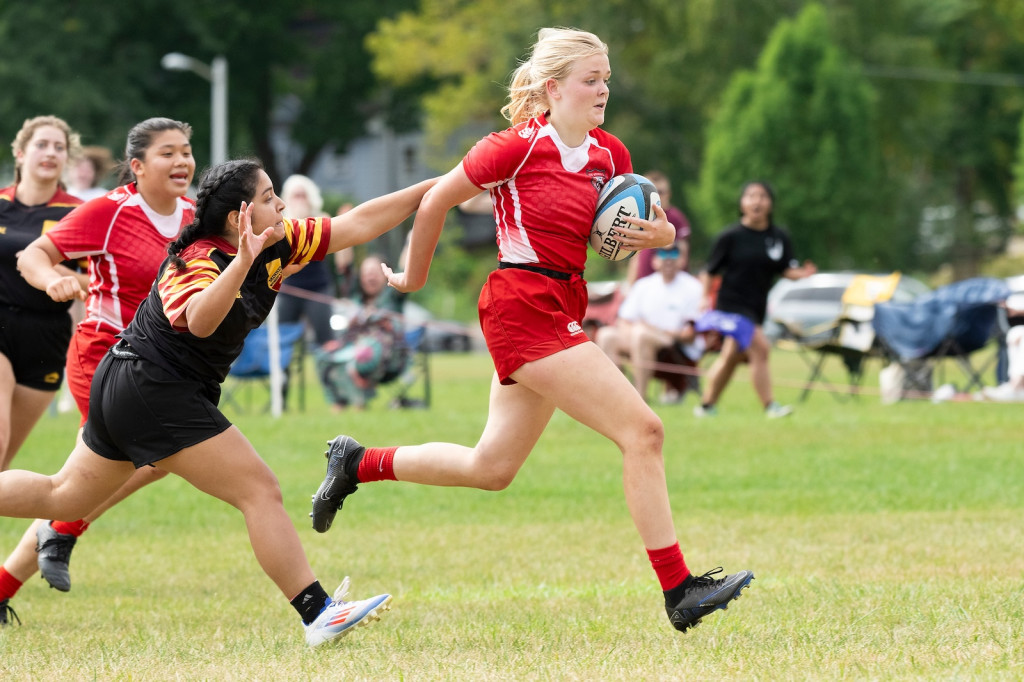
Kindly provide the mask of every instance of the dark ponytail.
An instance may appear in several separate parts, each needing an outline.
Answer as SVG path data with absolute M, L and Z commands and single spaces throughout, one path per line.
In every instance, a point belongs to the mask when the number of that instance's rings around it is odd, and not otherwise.
M 203 237 L 223 235 L 225 231 L 228 215 L 233 211 L 238 210 L 242 202 L 251 202 L 255 196 L 262 164 L 255 160 L 233 160 L 208 169 L 203 175 L 197 192 L 195 218 L 193 222 L 184 229 L 177 239 L 169 245 L 167 251 L 172 257 L 172 265 L 178 270 L 185 268 L 185 263 L 179 254 L 192 243 Z

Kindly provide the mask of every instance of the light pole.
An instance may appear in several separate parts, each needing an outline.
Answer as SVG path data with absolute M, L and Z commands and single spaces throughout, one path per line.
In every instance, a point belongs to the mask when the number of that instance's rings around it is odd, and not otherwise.
M 160 65 L 167 70 L 190 71 L 211 82 L 211 166 L 227 161 L 227 88 L 228 64 L 224 56 L 216 56 L 209 65 L 192 57 L 175 52 L 163 55 Z

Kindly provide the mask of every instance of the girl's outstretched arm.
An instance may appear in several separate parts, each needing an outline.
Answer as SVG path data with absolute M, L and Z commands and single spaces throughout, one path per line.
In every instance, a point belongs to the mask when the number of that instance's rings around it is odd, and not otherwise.
M 398 225 L 416 211 L 425 192 L 435 184 L 439 178 L 432 178 L 406 188 L 369 200 L 350 210 L 331 219 L 331 234 L 328 252 L 333 253 L 349 247 L 368 242 L 383 234 Z
M 384 264 L 383 269 L 388 278 L 389 285 L 403 292 L 415 291 L 423 287 L 426 282 L 433 254 L 448 212 L 452 208 L 479 194 L 480 189 L 469 180 L 461 164 L 450 171 L 433 187 L 424 196 L 417 211 L 411 235 L 405 272 L 395 273 Z

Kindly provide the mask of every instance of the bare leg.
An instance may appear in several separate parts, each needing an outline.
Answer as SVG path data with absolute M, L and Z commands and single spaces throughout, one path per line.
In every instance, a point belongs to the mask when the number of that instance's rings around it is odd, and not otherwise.
M 201 491 L 224 501 L 240 510 L 244 517 L 253 551 L 261 567 L 288 599 L 292 599 L 315 580 L 294 525 L 285 511 L 277 478 L 237 427 L 233 426 L 226 431 L 197 445 L 183 450 L 157 464 L 160 468 L 180 476 Z
M 0 473 L 0 516 L 27 518 L 80 518 L 108 497 L 129 478 L 134 468 L 131 463 L 110 460 L 102 457 L 92 451 L 84 444 L 79 436 L 74 449 L 62 468 L 53 477 L 21 470 L 12 470 Z
M 770 373 L 769 359 L 770 345 L 760 326 L 757 326 L 751 344 L 747 351 L 749 356 L 752 383 L 763 407 L 767 407 L 773 400 Z
M 724 337 L 722 347 L 718 357 L 709 369 L 705 388 L 702 397 L 702 404 L 716 404 L 728 384 L 741 357 L 741 353 L 737 344 L 732 337 Z
M 648 385 L 654 373 L 653 366 L 656 360 L 658 351 L 673 344 L 671 334 L 664 331 L 638 324 L 634 328 L 631 340 L 630 349 L 631 360 L 633 368 L 634 385 L 642 398 L 646 400 Z
M 165 477 L 167 472 L 155 467 L 142 467 L 134 471 L 129 479 L 111 496 L 83 518 L 87 522 L 91 523 L 97 519 L 106 511 L 142 488 Z
M 55 396 L 57 392 L 32 389 L 17 385 L 10 362 L 5 355 L 0 354 L 0 472 L 8 469 L 11 462 Z
M 36 534 L 38 527 L 46 521 L 36 519 L 29 527 L 22 537 L 15 549 L 3 563 L 3 568 L 23 584 L 38 570 L 38 563 L 35 549 L 37 541 Z
M 8 556 L 3 565 L 8 572 L 23 583 L 38 570 L 37 541 L 36 533 L 39 526 L 50 521 L 38 518 L 30 526 L 12 553 Z M 83 518 L 87 522 L 91 523 L 107 510 L 141 488 L 166 476 L 168 472 L 150 467 L 143 467 L 134 471 L 126 482 L 111 496 Z
M 613 440 L 622 452 L 624 487 L 627 505 L 646 548 L 662 548 L 675 544 L 676 538 L 668 498 L 661 450 L 664 434 L 662 423 L 608 357 L 593 343 L 585 343 L 523 366 L 512 375 L 518 384 L 506 387 L 493 378 L 488 420 L 479 442 L 472 448 L 442 443 L 399 447 L 395 454 L 393 471 L 399 480 L 436 485 L 475 487 L 490 490 L 503 489 L 512 481 L 549 421 L 556 406 L 575 419 Z

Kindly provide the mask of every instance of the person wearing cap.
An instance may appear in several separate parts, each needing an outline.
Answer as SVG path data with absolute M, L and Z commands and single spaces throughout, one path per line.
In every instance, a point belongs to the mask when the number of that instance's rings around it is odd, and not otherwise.
M 695 364 L 703 354 L 703 339 L 695 332 L 694 323 L 700 315 L 703 289 L 698 279 L 681 269 L 686 259 L 676 244 L 654 251 L 655 272 L 636 281 L 630 289 L 621 307 L 615 324 L 605 326 L 598 330 L 596 341 L 605 353 L 621 367 L 627 362 L 631 367 L 634 387 L 646 399 L 648 385 L 654 373 L 659 351 L 676 347 L 687 359 Z M 668 402 L 675 402 L 681 395 L 670 393 L 667 397 Z

